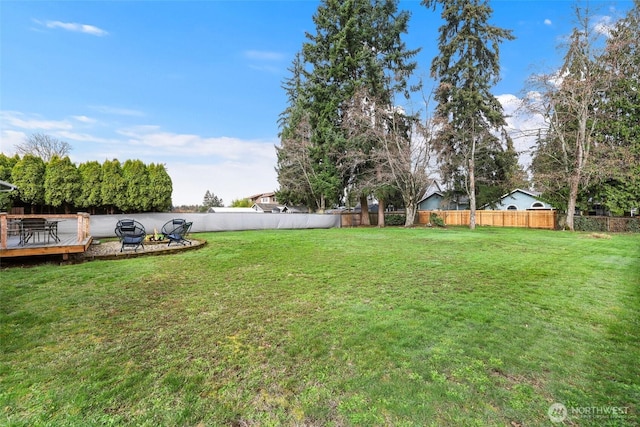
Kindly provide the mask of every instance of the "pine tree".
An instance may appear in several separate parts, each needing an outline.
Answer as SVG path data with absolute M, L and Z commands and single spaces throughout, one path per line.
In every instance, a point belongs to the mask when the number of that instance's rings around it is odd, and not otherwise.
M 224 203 L 222 199 L 221 199 L 213 193 L 208 190 L 207 190 L 204 196 L 203 201 L 203 210 L 207 211 L 206 210 L 212 207 L 223 207 Z
M 315 34 L 307 33 L 307 41 L 303 44 L 301 58 L 297 57 L 293 69 L 294 74 L 288 85 L 289 107 L 286 112 L 281 139 L 283 143 L 279 152 L 279 175 L 288 180 L 293 174 L 287 172 L 299 170 L 302 183 L 298 185 L 286 185 L 280 197 L 300 197 L 300 192 L 308 192 L 318 208 L 323 209 L 328 205 L 337 203 L 342 197 L 345 188 L 357 181 L 358 170 L 352 169 L 345 174 L 337 165 L 348 143 L 342 126 L 345 112 L 356 91 L 363 87 L 374 97 L 390 105 L 395 94 L 408 90 L 408 77 L 415 68 L 415 63 L 408 61 L 418 52 L 407 50 L 399 37 L 407 30 L 408 12 L 398 12 L 396 0 L 375 1 L 367 0 L 323 0 L 313 18 L 316 28 Z M 289 156 L 289 147 L 295 152 L 296 156 Z
M 640 53 L 639 49 L 640 31 L 640 0 L 635 0 L 634 6 L 628 12 L 611 30 L 607 39 L 604 54 L 599 58 L 601 66 L 611 77 L 611 83 L 605 94 L 598 99 L 598 114 L 601 118 L 597 128 L 598 136 L 594 154 L 598 160 L 590 164 L 594 177 L 588 191 L 588 198 L 599 201 L 611 212 L 620 215 L 633 210 L 640 211 L 640 92 L 637 87 L 640 76 Z
M 491 25 L 489 19 L 493 11 L 486 0 L 423 0 L 422 4 L 434 10 L 439 3 L 442 7 L 442 17 L 445 22 L 439 29 L 439 53 L 432 61 L 431 74 L 440 81 L 434 98 L 438 103 L 435 114 L 442 127 L 436 146 L 442 167 L 442 174 L 446 181 L 464 189 L 469 196 L 471 213 L 470 228 L 475 228 L 475 214 L 477 199 L 476 178 L 480 175 L 495 178 L 495 161 L 504 151 L 500 136 L 507 135 L 501 131 L 506 124 L 501 104 L 490 91 L 499 78 L 499 45 L 505 40 L 513 40 L 511 31 Z M 482 171 L 482 165 L 487 166 L 489 170 Z

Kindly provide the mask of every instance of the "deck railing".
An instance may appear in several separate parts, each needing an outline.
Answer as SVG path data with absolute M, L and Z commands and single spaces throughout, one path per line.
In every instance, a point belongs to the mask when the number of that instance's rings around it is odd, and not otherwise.
M 7 249 L 10 234 L 20 232 L 19 225 L 23 220 L 43 219 L 50 222 L 68 220 L 76 220 L 76 227 L 70 227 L 75 230 L 77 244 L 81 244 L 87 240 L 90 236 L 90 216 L 88 213 L 66 214 L 9 214 L 5 212 L 0 212 L 0 249 Z

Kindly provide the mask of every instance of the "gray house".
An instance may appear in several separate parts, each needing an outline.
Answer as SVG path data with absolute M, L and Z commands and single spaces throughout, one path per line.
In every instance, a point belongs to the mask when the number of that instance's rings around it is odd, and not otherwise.
M 502 196 L 493 206 L 489 205 L 485 205 L 480 208 L 486 210 L 553 210 L 552 206 L 544 202 L 539 199 L 540 193 L 520 189 L 516 189 Z
M 436 210 L 465 210 L 469 209 L 469 202 L 468 197 L 460 195 L 456 196 L 448 196 L 445 191 L 443 191 L 440 185 L 436 180 L 432 180 L 430 184 L 428 185 L 423 197 L 419 201 L 417 205 L 419 210 L 425 210 L 429 211 Z

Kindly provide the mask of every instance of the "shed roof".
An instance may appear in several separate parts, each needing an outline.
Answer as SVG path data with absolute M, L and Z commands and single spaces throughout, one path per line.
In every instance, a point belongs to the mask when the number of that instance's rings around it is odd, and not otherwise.
M 0 180 L 0 192 L 8 192 L 16 190 L 17 188 L 16 186 L 7 182 Z

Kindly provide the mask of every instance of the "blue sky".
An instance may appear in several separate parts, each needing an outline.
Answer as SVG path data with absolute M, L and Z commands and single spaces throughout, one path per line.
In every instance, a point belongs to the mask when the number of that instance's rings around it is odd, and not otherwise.
M 278 142 L 278 117 L 287 105 L 282 83 L 289 75 L 287 69 L 305 40 L 305 32 L 316 32 L 312 20 L 320 2 L 311 0 L 215 1 L 0 1 L 0 152 L 13 155 L 15 146 L 32 133 L 45 133 L 72 145 L 71 158 L 74 162 L 135 159 L 165 164 L 174 184 L 173 204 L 200 204 L 207 189 L 229 204 L 232 200 L 277 189 L 275 146 Z M 506 111 L 511 111 L 524 90 L 526 78 L 534 73 L 552 70 L 560 61 L 558 46 L 573 26 L 573 1 L 494 1 L 490 3 L 494 10 L 493 24 L 512 30 L 517 39 L 501 46 L 502 79 L 493 92 L 502 100 Z M 409 33 L 404 37 L 409 48 L 421 47 L 416 76 L 427 76 L 433 56 L 437 53 L 437 29 L 441 22 L 438 14 L 414 1 L 400 1 L 400 8 L 412 12 Z M 597 8 L 597 22 L 612 23 L 633 5 L 631 1 L 590 1 L 591 7 Z M 536 126 L 532 118 L 513 118 L 510 123 L 515 129 Z M 527 149 L 527 141 L 519 141 L 521 150 Z

